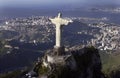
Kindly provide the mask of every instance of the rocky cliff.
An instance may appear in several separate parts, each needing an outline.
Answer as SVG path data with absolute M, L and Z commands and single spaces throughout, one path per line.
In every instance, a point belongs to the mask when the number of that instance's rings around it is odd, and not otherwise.
M 64 60 L 64 63 L 49 63 L 50 65 L 48 67 L 44 65 L 42 59 L 41 62 L 35 67 L 34 71 L 36 71 L 40 78 L 44 77 L 49 78 L 104 78 L 104 76 L 102 72 L 101 71 L 101 67 L 102 69 L 100 57 L 98 50 L 93 47 L 87 47 L 82 49 L 69 51 L 67 52 L 71 53 L 71 57 L 67 58 L 67 61 L 66 59 L 62 59 Z M 74 69 L 70 68 L 72 67 L 70 66 L 74 66 L 75 64 L 76 65 Z M 70 62 L 74 62 L 74 64 L 74 65 L 73 64 Z

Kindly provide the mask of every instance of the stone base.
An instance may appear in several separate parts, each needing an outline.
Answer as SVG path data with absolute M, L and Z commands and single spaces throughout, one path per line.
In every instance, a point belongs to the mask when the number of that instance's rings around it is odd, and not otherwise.
M 65 53 L 65 47 L 64 46 L 60 47 L 58 47 L 54 46 L 54 51 L 55 55 L 64 55 Z

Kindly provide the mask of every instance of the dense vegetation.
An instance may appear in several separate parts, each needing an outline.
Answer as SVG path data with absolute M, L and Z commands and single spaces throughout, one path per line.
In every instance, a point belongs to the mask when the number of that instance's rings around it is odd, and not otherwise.
M 0 78 L 25 78 L 25 75 L 28 71 L 28 69 L 23 69 L 25 70 L 17 70 L 6 73 L 2 73 L 0 74 Z
M 19 76 L 21 73 L 21 71 L 12 71 L 14 72 L 10 72 L 6 74 L 7 73 L 3 74 L 4 73 L 0 74 L 0 78 L 21 78 Z
M 109 54 L 111 55 L 104 53 L 106 52 L 100 52 L 102 63 L 102 70 L 104 74 L 105 74 L 107 78 L 120 78 L 120 54 Z
M 3 40 L 0 40 L 0 55 L 6 51 L 7 50 L 4 46 L 6 43 L 7 45 L 7 42 Z

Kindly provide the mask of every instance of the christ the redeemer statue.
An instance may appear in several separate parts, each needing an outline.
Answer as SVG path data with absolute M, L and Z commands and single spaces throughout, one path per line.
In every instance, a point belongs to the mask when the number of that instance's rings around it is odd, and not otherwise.
M 73 21 L 71 20 L 67 20 L 62 18 L 62 14 L 60 13 L 58 13 L 58 16 L 52 19 L 51 17 L 50 19 L 53 24 L 55 24 L 56 28 L 56 43 L 55 47 L 58 48 L 62 47 L 61 42 L 61 30 L 63 25 L 67 25 Z

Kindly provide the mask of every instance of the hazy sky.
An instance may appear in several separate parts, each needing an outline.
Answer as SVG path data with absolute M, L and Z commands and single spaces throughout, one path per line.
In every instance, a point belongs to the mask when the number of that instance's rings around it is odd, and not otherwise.
M 68 4 L 77 5 L 75 4 L 80 5 L 85 4 L 83 5 L 88 4 L 100 4 L 104 3 L 102 4 L 107 3 L 115 3 L 113 4 L 117 3 L 116 4 L 120 3 L 120 0 L 0 0 L 0 4 L 1 8 L 3 6 L 27 6 L 40 5 L 57 5 L 64 4 Z

